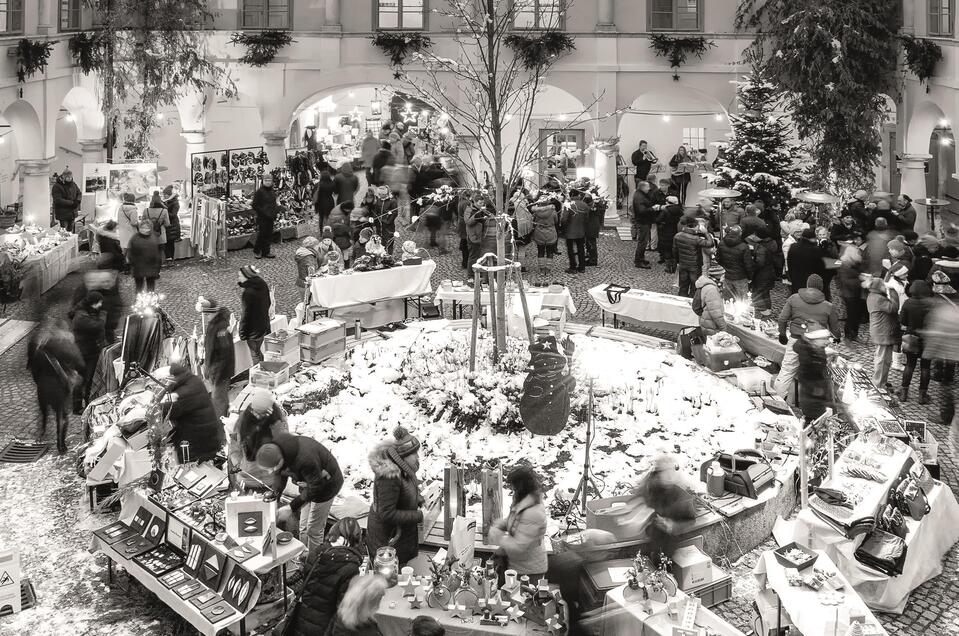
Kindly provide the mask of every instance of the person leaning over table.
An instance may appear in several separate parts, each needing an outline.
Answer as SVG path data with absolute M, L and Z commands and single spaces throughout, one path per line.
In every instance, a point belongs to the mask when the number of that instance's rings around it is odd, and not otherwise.
M 188 457 L 179 457 L 182 462 L 200 462 L 213 460 L 226 443 L 225 429 L 216 414 L 214 405 L 201 378 L 191 372 L 188 366 L 177 363 L 170 366 L 170 372 L 174 383 L 168 388 L 169 408 L 169 418 L 172 424 L 170 440 L 176 450 L 183 441 L 188 443 L 189 453 Z
M 708 337 L 726 329 L 725 310 L 723 295 L 723 289 L 726 271 L 721 265 L 713 263 L 708 269 L 695 283 L 696 289 L 692 303 L 692 308 L 699 318 L 699 325 Z
M 502 558 L 498 574 L 501 580 L 506 569 L 515 570 L 519 576 L 528 575 L 533 584 L 544 576 L 548 568 L 547 557 L 543 542 L 546 532 L 547 513 L 543 502 L 543 493 L 540 478 L 531 467 L 522 465 L 513 469 L 506 477 L 506 486 L 514 492 L 508 516 L 494 521 L 489 532 L 489 542 L 497 547 L 497 555 Z
M 374 476 L 372 501 L 367 526 L 367 545 L 371 557 L 375 556 L 377 549 L 391 544 L 395 549 L 400 567 L 418 555 L 418 527 L 424 518 L 423 503 L 416 474 L 420 465 L 418 454 L 420 441 L 401 426 L 393 430 L 393 437 L 377 444 L 369 454 L 368 460 Z

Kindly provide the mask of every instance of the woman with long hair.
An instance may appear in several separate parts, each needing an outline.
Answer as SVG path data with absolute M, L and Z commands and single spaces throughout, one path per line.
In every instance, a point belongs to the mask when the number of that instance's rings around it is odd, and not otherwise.
M 680 204 L 685 205 L 688 186 L 691 180 L 691 175 L 680 166 L 684 163 L 689 163 L 694 160 L 689 154 L 685 146 L 680 145 L 677 152 L 671 159 L 669 165 L 672 169 L 672 181 L 677 187 Z
M 338 609 L 335 622 L 332 629 L 331 636 L 383 636 L 375 620 L 377 610 L 387 588 L 387 583 L 384 577 L 374 574 L 353 577 Z
M 498 546 L 497 554 L 506 559 L 506 568 L 516 570 L 519 575 L 528 574 L 531 581 L 538 581 L 547 571 L 547 557 L 543 542 L 545 536 L 547 515 L 543 500 L 543 492 L 540 478 L 530 466 L 518 466 L 511 471 L 506 478 L 506 484 L 513 492 L 512 502 L 508 516 L 504 519 L 496 520 L 490 530 L 490 543 Z

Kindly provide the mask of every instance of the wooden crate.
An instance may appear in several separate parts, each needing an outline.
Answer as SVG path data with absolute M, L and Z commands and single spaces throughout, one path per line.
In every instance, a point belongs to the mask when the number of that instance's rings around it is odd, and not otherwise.
M 305 363 L 318 364 L 324 361 L 331 356 L 345 351 L 346 347 L 345 338 L 317 347 L 300 346 L 300 360 Z

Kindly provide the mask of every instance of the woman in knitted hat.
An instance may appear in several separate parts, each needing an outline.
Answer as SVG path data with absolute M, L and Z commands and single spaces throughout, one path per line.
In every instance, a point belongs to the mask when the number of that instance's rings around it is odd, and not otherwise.
M 301 289 L 305 288 L 309 277 L 318 272 L 321 266 L 320 252 L 319 247 L 321 242 L 314 236 L 308 236 L 303 239 L 300 246 L 295 250 L 294 259 L 297 273 L 296 286 Z
M 418 452 L 420 445 L 419 440 L 402 427 L 397 427 L 393 432 L 393 438 L 385 440 L 378 444 L 369 455 L 369 463 L 374 475 L 373 498 L 367 525 L 367 541 L 370 554 L 375 554 L 378 548 L 388 545 L 394 545 L 401 566 L 418 555 L 418 524 L 423 520 L 422 501 L 416 476 L 419 466 Z
M 126 255 L 135 284 L 137 295 L 143 291 L 153 292 L 155 288 L 155 283 L 160 274 L 161 260 L 161 254 L 153 228 L 153 224 L 147 220 L 143 220 L 138 227 L 138 234 L 129 241 Z

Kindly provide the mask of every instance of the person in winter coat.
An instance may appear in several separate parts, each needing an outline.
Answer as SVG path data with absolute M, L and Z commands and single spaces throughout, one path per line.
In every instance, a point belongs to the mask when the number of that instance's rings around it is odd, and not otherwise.
M 546 532 L 547 513 L 543 501 L 543 493 L 540 478 L 530 466 L 519 465 L 506 476 L 506 485 L 514 492 L 508 517 L 494 521 L 489 530 L 489 542 L 497 547 L 497 553 L 506 556 L 508 569 L 516 570 L 519 576 L 528 575 L 531 581 L 537 581 L 545 575 L 548 566 L 546 552 L 543 546 L 543 542 Z
M 149 221 L 152 225 L 154 236 L 160 249 L 163 249 L 167 241 L 167 235 L 166 230 L 170 225 L 169 215 L 167 210 L 160 197 L 159 191 L 154 191 L 148 208 L 142 213 L 140 221 L 141 225 L 144 221 Z
M 872 379 L 875 385 L 880 388 L 886 387 L 894 350 L 901 342 L 900 327 L 898 319 L 899 307 L 899 300 L 896 292 L 888 289 L 882 279 L 873 277 L 864 284 L 868 292 L 866 303 L 870 318 L 870 338 L 875 347 Z
M 66 168 L 61 174 L 52 188 L 51 195 L 55 218 L 66 231 L 73 232 L 78 210 L 80 209 L 82 194 L 79 188 L 74 181 L 72 172 Z
M 228 415 L 229 409 L 229 392 L 231 379 L 235 373 L 235 353 L 233 335 L 230 329 L 230 312 L 227 307 L 219 306 L 208 322 L 204 336 L 204 375 L 212 386 L 211 397 L 217 418 Z
M 344 201 L 343 203 L 335 207 L 331 213 L 330 218 L 330 226 L 332 231 L 334 243 L 339 249 L 343 258 L 343 264 L 344 268 L 348 267 L 351 259 L 352 236 L 350 228 L 350 216 L 355 208 L 355 204 L 351 201 Z
M 700 277 L 703 266 L 703 249 L 713 246 L 713 240 L 706 230 L 704 225 L 696 217 L 686 217 L 685 226 L 673 237 L 673 257 L 677 263 L 679 296 L 692 297 L 694 293 L 694 282 Z
M 375 555 L 378 548 L 388 545 L 394 545 L 400 567 L 418 555 L 418 524 L 423 520 L 422 501 L 416 476 L 419 466 L 419 440 L 400 426 L 393 431 L 393 438 L 381 442 L 375 446 L 369 455 L 369 462 L 374 476 L 373 497 L 367 524 L 367 546 L 371 555 Z
M 139 211 L 135 203 L 136 198 L 134 194 L 126 191 L 122 196 L 122 204 L 118 212 L 117 229 L 117 235 L 122 249 L 125 253 L 133 237 L 137 235 L 139 224 Z
M 173 381 L 168 390 L 170 402 L 169 417 L 172 426 L 170 441 L 178 452 L 183 442 L 188 443 L 188 454 L 179 457 L 182 463 L 210 461 L 214 459 L 226 442 L 226 435 L 215 409 L 214 405 L 202 379 L 193 373 L 185 364 L 174 364 L 169 368 Z
M 888 242 L 894 238 L 893 234 L 888 228 L 887 221 L 883 218 L 879 218 L 875 220 L 874 229 L 867 234 L 864 252 L 864 272 L 868 273 L 874 276 L 882 276 L 883 272 L 882 260 L 891 258 L 888 251 Z
M 694 161 L 693 157 L 689 154 L 685 146 L 680 146 L 676 154 L 672 156 L 669 165 L 672 170 L 672 179 L 678 190 L 678 197 L 681 204 L 685 205 L 688 187 L 691 180 L 691 174 L 686 171 L 687 167 L 681 165 L 690 163 Z
M 339 168 L 339 171 L 334 178 L 334 187 L 336 198 L 336 203 L 341 204 L 347 201 L 353 202 L 359 189 L 359 179 L 354 173 L 351 161 L 348 160 L 343 162 Z
M 314 236 L 306 236 L 297 249 L 294 254 L 297 276 L 295 283 L 300 289 L 305 289 L 308 278 L 319 271 L 321 266 L 319 254 L 319 247 L 320 241 Z
M 755 267 L 753 253 L 748 244 L 742 240 L 742 229 L 737 225 L 727 226 L 724 238 L 719 242 L 716 260 L 718 264 L 725 268 L 725 281 L 726 289 L 738 300 L 745 301 L 749 293 L 749 286 Z
M 124 312 L 124 304 L 119 285 L 119 280 L 117 272 L 112 266 L 112 259 L 105 259 L 101 256 L 97 268 L 84 272 L 81 283 L 74 292 L 72 304 L 74 308 L 80 307 L 90 292 L 96 291 L 101 294 L 104 323 L 104 344 L 112 344 L 115 340 L 116 333 L 119 323 Z
M 318 227 L 322 227 L 328 224 L 329 217 L 332 210 L 336 205 L 335 201 L 336 187 L 331 173 L 327 170 L 320 171 L 320 178 L 314 190 L 312 201 L 313 201 L 314 210 L 318 218 Z
M 923 335 L 927 316 L 933 307 L 931 286 L 924 280 L 916 280 L 909 285 L 909 296 L 903 304 L 899 314 L 900 325 L 902 330 L 902 350 L 906 359 L 902 376 L 899 400 L 903 402 L 908 401 L 908 391 L 918 362 L 920 367 L 919 404 L 929 403 L 928 388 L 931 376 L 931 359 L 924 349 Z
M 241 268 L 238 275 L 238 284 L 243 290 L 241 296 L 242 310 L 239 328 L 239 336 L 249 347 L 254 366 L 263 360 L 262 349 L 263 338 L 271 332 L 270 310 L 271 300 L 269 288 L 257 269 L 249 265 Z
M 742 219 L 740 223 L 743 238 L 747 239 L 761 228 L 766 230 L 766 224 L 758 216 L 758 208 L 752 204 L 748 204 L 745 208 Z
M 683 210 L 678 201 L 678 197 L 670 195 L 666 197 L 666 203 L 661 209 L 656 219 L 658 250 L 660 254 L 660 261 L 666 263 L 666 271 L 670 273 L 675 272 L 676 264 L 673 254 L 673 240 L 679 230 L 683 215 Z
M 583 199 L 589 209 L 586 226 L 585 245 L 585 252 L 586 256 L 585 263 L 588 266 L 598 266 L 598 240 L 604 221 L 607 208 L 604 203 L 598 203 L 587 196 Z
M 123 248 L 119 240 L 118 225 L 116 221 L 110 220 L 101 226 L 91 225 L 89 226 L 96 236 L 97 245 L 100 252 L 100 257 L 105 269 L 121 270 L 124 266 Z
M 299 538 L 308 551 L 323 544 L 326 523 L 333 500 L 342 488 L 344 480 L 338 462 L 327 448 L 313 438 L 285 433 L 277 433 L 271 441 L 263 444 L 256 453 L 256 462 L 264 470 L 295 482 L 299 487 L 299 492 L 288 504 L 293 515 L 299 522 Z
M 570 193 L 572 199 L 571 204 L 563 209 L 560 219 L 560 224 L 564 231 L 569 262 L 569 267 L 565 272 L 572 274 L 585 272 L 586 264 L 585 243 L 586 229 L 589 213 L 589 209 L 583 200 L 583 194 L 573 189 Z
M 74 400 L 74 413 L 79 414 L 87 403 L 89 398 L 90 389 L 101 350 L 106 343 L 105 336 L 104 297 L 99 291 L 91 291 L 76 309 L 71 312 L 72 328 L 74 340 L 83 360 L 84 368 L 81 386 L 75 391 Z
M 772 307 L 771 294 L 782 270 L 782 252 L 778 248 L 774 240 L 769 237 L 767 228 L 763 225 L 754 229 L 747 238 L 747 243 L 751 249 L 754 266 L 751 282 L 752 299 L 755 310 L 764 316 L 770 315 Z
M 253 250 L 255 258 L 276 258 L 271 252 L 275 221 L 280 210 L 280 206 L 274 188 L 273 176 L 268 172 L 263 175 L 261 185 L 253 195 L 251 206 L 256 213 L 257 227 L 257 236 Z
M 780 313 L 779 320 L 779 342 L 786 346 L 781 367 L 774 386 L 775 390 L 784 398 L 794 397 L 794 382 L 798 368 L 798 360 L 794 348 L 788 345 L 790 339 L 798 339 L 814 326 L 826 325 L 835 341 L 841 338 L 837 309 L 824 298 L 822 278 L 814 273 L 807 278 L 806 286 L 788 298 Z
M 787 257 L 786 262 L 793 295 L 805 285 L 808 278 L 814 274 L 825 280 L 826 272 L 823 251 L 817 242 L 815 231 L 811 228 L 803 229 L 802 238 L 790 248 Z M 828 291 L 825 298 L 829 299 Z
M 360 152 L 361 159 L 366 170 L 367 183 L 372 185 L 372 167 L 373 161 L 380 147 L 380 142 L 374 136 L 372 131 L 368 130 L 362 142 Z
M 838 243 L 845 242 L 852 243 L 857 245 L 861 243 L 864 235 L 860 226 L 852 214 L 847 213 L 830 227 L 830 239 L 834 242 Z
M 490 237 L 495 234 L 496 226 L 492 204 L 487 198 L 480 194 L 476 194 L 464 211 L 465 215 L 463 227 L 468 247 L 467 266 L 470 280 L 467 284 L 472 284 L 475 263 L 487 252 L 495 252 L 495 239 L 491 241 Z
M 162 203 L 165 205 L 167 212 L 169 225 L 166 229 L 166 241 L 164 245 L 165 256 L 167 261 L 172 261 L 174 257 L 176 243 L 181 240 L 181 231 L 179 219 L 179 212 L 180 204 L 178 195 L 174 193 L 172 185 L 167 185 L 163 191 Z
M 330 636 L 383 636 L 376 622 L 376 614 L 388 585 L 384 577 L 372 574 L 353 577 L 338 608 Z
M 845 308 L 846 316 L 844 327 L 844 335 L 846 339 L 855 343 L 858 339 L 859 328 L 866 314 L 865 295 L 861 282 L 862 276 L 862 254 L 859 248 L 853 245 L 847 245 L 840 256 L 840 265 L 837 275 L 839 291 Z
M 381 242 L 388 254 L 392 254 L 395 247 L 396 222 L 399 212 L 399 204 L 387 186 L 381 185 L 375 189 L 375 200 L 370 211 L 371 220 L 377 228 Z
M 722 227 L 727 228 L 734 226 L 740 226 L 745 214 L 743 208 L 737 205 L 735 199 L 727 198 L 722 200 L 720 212 L 720 220 Z
M 827 357 L 826 348 L 830 340 L 830 330 L 815 324 L 810 324 L 810 328 L 792 346 L 797 359 L 798 403 L 807 424 L 823 415 L 826 409 L 834 406 L 834 399 L 831 381 L 824 371 L 827 367 Z
M 533 205 L 531 211 L 533 218 L 533 225 L 532 240 L 536 244 L 538 269 L 543 281 L 548 284 L 552 262 L 556 254 L 558 239 L 557 227 L 558 223 L 558 213 L 555 205 L 551 202 L 543 201 Z
M 235 427 L 237 434 L 237 440 L 242 450 L 244 459 L 250 462 L 255 462 L 257 453 L 263 445 L 272 441 L 276 435 L 288 432 L 287 416 L 285 412 L 269 390 L 262 388 L 255 388 L 251 395 L 248 404 L 239 414 Z
M 391 143 L 384 139 L 381 143 L 380 148 L 374 156 L 371 166 L 372 178 L 369 183 L 370 186 L 379 186 L 385 183 L 386 172 L 384 169 L 396 163 L 395 157 L 391 149 Z
M 58 451 L 61 455 L 67 451 L 66 438 L 69 426 L 69 407 L 73 390 L 80 381 L 84 367 L 82 356 L 66 324 L 59 320 L 51 320 L 34 331 L 28 344 L 27 353 L 27 366 L 37 387 L 37 396 L 41 419 L 40 426 L 36 437 L 37 441 L 42 440 L 46 433 L 49 414 L 53 411 L 56 421 L 56 434 Z
M 154 293 L 156 281 L 160 274 L 161 264 L 161 255 L 152 223 L 146 219 L 140 223 L 138 234 L 131 239 L 127 249 L 127 261 L 130 267 L 131 274 L 134 278 L 136 293 L 138 294 L 145 290 Z
M 333 524 L 324 543 L 311 549 L 307 558 L 305 577 L 299 604 L 292 610 L 288 630 L 283 636 L 325 636 L 331 632 L 337 611 L 353 578 L 357 576 L 366 550 L 362 540 L 362 530 L 354 517 L 346 517 Z
M 646 258 L 645 253 L 650 241 L 651 228 L 658 215 L 654 210 L 652 201 L 649 195 L 651 185 L 646 181 L 640 181 L 633 198 L 633 222 L 637 243 L 636 251 L 634 257 L 634 267 L 645 269 L 652 268 Z
M 919 280 L 926 280 L 933 266 L 935 258 L 939 255 L 939 239 L 929 233 L 918 238 L 912 247 L 913 255 L 913 265 L 909 272 L 908 277 L 910 281 Z
M 341 250 L 335 241 L 333 230 L 330 226 L 325 226 L 322 230 L 321 237 L 317 248 L 318 252 L 318 262 L 321 268 L 329 268 L 332 262 L 338 262 L 341 268 L 344 261 L 344 256 Z
M 724 268 L 716 263 L 709 267 L 707 273 L 699 277 L 695 284 L 696 288 L 692 303 L 693 310 L 699 317 L 699 325 L 707 335 L 712 335 L 726 328 L 722 288 L 725 272 Z
M 912 203 L 911 197 L 904 193 L 899 195 L 897 202 L 896 209 L 892 210 L 893 226 L 895 230 L 900 232 L 913 231 L 917 217 L 917 213 Z

